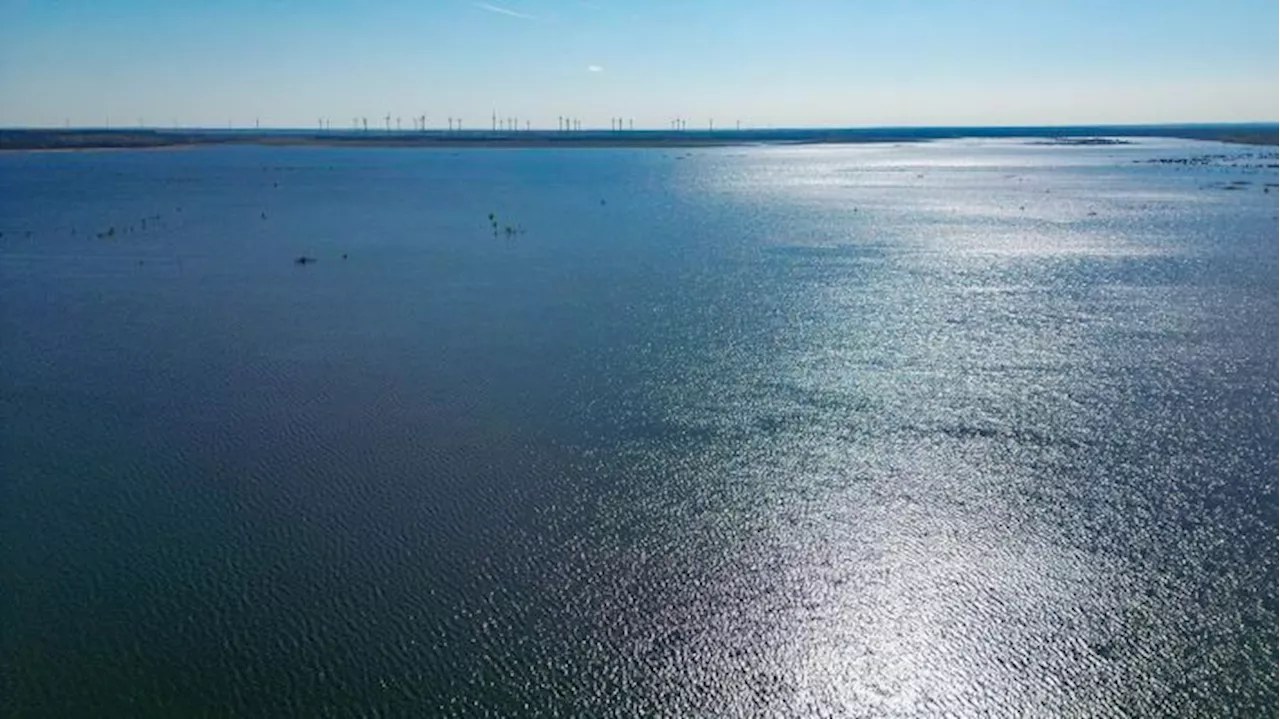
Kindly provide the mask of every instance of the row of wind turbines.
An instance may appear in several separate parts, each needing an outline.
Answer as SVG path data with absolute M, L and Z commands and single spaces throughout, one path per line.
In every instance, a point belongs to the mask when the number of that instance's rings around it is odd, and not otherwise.
M 531 120 L 514 117 L 500 117 L 495 110 L 491 118 L 491 131 L 508 133 L 542 131 L 550 129 L 533 125 Z M 410 132 L 426 132 L 438 129 L 450 132 L 464 131 L 463 118 L 447 117 L 445 128 L 432 128 L 428 126 L 428 115 L 422 114 L 410 118 Z M 580 118 L 568 116 L 558 116 L 556 129 L 561 132 L 604 131 L 603 127 L 584 126 Z M 403 117 L 388 114 L 380 118 L 374 118 L 374 130 L 378 131 L 377 120 L 381 118 L 383 132 L 404 132 Z M 631 132 L 636 130 L 634 119 L 618 117 L 609 118 L 609 132 Z M 360 132 L 370 132 L 370 117 L 353 117 L 351 121 L 350 130 Z M 673 131 L 688 131 L 688 119 L 676 117 L 669 120 L 668 128 Z M 316 128 L 323 133 L 333 131 L 332 118 L 317 118 Z M 140 117 L 135 126 L 140 129 L 152 128 Z M 712 132 L 716 131 L 715 119 L 708 119 L 707 131 Z M 260 119 L 254 119 L 253 129 L 261 129 Z M 104 126 L 109 129 L 113 127 L 112 119 L 108 117 Z M 742 130 L 742 121 L 735 121 L 734 130 Z M 179 121 L 173 120 L 173 129 L 180 129 Z M 69 128 L 71 124 L 68 118 L 63 124 Z M 228 120 L 227 127 L 232 129 L 233 123 Z M 116 124 L 115 127 L 129 127 Z
M 496 111 L 491 114 L 491 132 L 530 132 L 545 129 L 541 127 L 535 128 L 530 120 L 512 116 L 501 118 Z M 583 122 L 579 117 L 557 116 L 556 130 L 560 132 L 579 132 L 584 130 Z M 635 132 L 635 122 L 633 118 L 611 117 L 609 121 L 609 132 Z M 389 113 L 381 118 L 384 132 L 404 132 L 403 117 L 399 116 L 394 117 Z M 428 115 L 423 114 L 410 118 L 411 126 L 409 131 L 426 132 L 436 128 L 428 128 Z M 361 132 L 370 132 L 369 117 L 356 117 L 351 120 L 350 130 Z M 447 117 L 444 131 L 455 132 L 464 131 L 463 118 Z M 676 117 L 669 120 L 669 129 L 673 131 L 688 131 L 688 119 Z M 317 118 L 317 127 L 321 132 L 332 131 L 332 120 L 327 118 Z M 716 128 L 714 118 L 708 120 L 707 131 L 714 132 Z M 734 130 L 742 130 L 742 121 L 735 121 Z M 585 130 L 604 130 L 603 126 L 595 129 L 589 126 Z M 373 128 L 377 130 L 377 117 Z M 260 124 L 255 120 L 255 128 Z

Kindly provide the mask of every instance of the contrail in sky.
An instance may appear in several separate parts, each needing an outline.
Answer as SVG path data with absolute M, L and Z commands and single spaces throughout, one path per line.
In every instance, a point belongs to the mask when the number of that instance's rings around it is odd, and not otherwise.
M 481 2 L 475 2 L 473 6 L 489 12 L 525 19 L 535 19 L 534 16 L 523 13 L 513 10 Z

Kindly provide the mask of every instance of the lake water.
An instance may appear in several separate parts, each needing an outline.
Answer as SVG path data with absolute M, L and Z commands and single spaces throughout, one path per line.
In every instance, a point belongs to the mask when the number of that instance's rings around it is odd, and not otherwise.
M 1008 139 L 920 144 L 679 150 L 445 150 L 222 147 L 181 151 L 0 154 L 0 703 L 6 716 L 889 716 L 1275 716 L 1277 696 L 1277 208 L 1275 150 L 1169 140 L 1076 148 Z

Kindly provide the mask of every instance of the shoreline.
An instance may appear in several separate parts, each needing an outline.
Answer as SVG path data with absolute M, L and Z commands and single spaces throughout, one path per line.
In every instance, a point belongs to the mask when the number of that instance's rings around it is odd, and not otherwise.
M 661 148 L 676 149 L 760 145 L 795 145 L 909 143 L 946 139 L 1031 139 L 1082 145 L 1099 138 L 1160 138 L 1201 140 L 1274 147 L 1280 144 L 1280 124 L 1223 124 L 1219 125 L 1182 125 L 1026 127 L 898 128 L 662 131 L 647 130 L 629 131 L 586 130 L 573 132 L 542 130 L 499 132 L 473 130 L 375 131 L 92 129 L 0 129 L 0 152 L 174 149 L 216 145 L 299 146 L 366 148 L 524 149 L 535 148 Z

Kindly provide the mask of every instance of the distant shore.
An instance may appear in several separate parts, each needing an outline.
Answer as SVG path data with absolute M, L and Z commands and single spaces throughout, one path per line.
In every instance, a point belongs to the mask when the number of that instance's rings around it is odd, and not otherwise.
M 524 131 L 438 130 L 414 131 L 199 130 L 134 128 L 0 129 L 0 151 L 127 149 L 168 148 L 219 145 L 464 148 L 685 148 L 768 144 L 787 145 L 897 143 L 964 138 L 1022 138 L 1066 141 L 1070 144 L 1087 144 L 1080 139 L 1161 137 L 1271 146 L 1280 145 L 1280 124 L 1219 124 L 1209 125 L 1080 126 L 1058 127 L 967 127 L 663 131 L 620 131 L 590 130 L 576 131 L 528 130 Z

